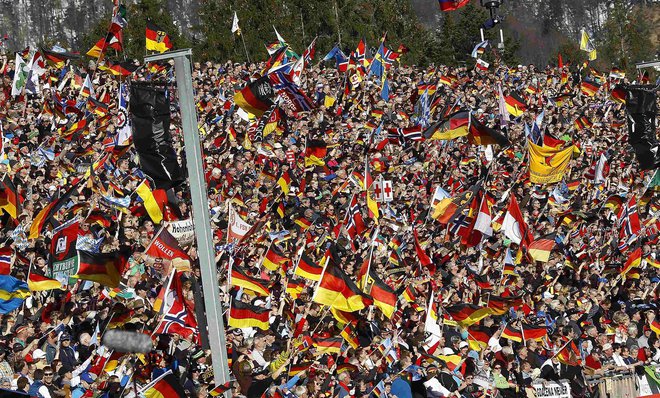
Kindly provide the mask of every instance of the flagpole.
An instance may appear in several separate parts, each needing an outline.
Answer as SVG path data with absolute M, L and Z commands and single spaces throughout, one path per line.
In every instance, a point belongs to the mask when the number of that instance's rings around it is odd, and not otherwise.
M 241 34 L 240 33 L 241 38 L 245 53 L 246 57 L 247 57 L 248 63 L 252 63 L 251 62 L 247 49 L 246 44 L 244 38 L 245 37 Z

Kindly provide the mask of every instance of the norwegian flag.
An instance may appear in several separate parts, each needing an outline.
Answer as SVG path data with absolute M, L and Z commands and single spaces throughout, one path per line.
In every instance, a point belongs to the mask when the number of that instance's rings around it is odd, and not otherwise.
M 641 230 L 641 227 L 637 210 L 637 205 L 635 195 L 620 209 L 618 216 L 618 225 L 620 228 L 620 238 L 624 238 L 627 237 L 632 238 L 637 236 Z
M 288 79 L 283 71 L 276 71 L 269 74 L 269 78 L 274 90 L 281 96 L 287 100 L 297 112 L 309 111 L 314 108 L 314 103 L 297 85 Z
M 197 329 L 197 322 L 194 316 L 194 309 L 183 300 L 180 277 L 181 272 L 175 272 L 170 285 L 164 296 L 166 309 L 162 318 L 155 330 L 153 334 L 171 334 L 175 333 L 187 338 L 192 337 L 195 342 L 199 342 L 199 335 Z
M 404 128 L 388 129 L 388 135 L 387 137 L 390 143 L 399 145 L 403 145 L 406 140 L 419 141 L 423 141 L 422 128 L 421 126 L 413 126 L 415 127 Z
M 11 260 L 13 252 L 12 248 L 10 246 L 0 247 L 0 274 L 5 275 L 9 275 L 11 271 Z
M 353 243 L 363 232 L 364 232 L 366 228 L 362 217 L 356 195 L 354 195 L 351 200 L 350 205 L 347 212 L 346 221 L 346 230 Z

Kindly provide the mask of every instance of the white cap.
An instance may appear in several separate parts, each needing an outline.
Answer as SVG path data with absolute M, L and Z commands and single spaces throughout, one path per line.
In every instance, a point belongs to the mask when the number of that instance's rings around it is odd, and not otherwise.
M 463 341 L 462 340 L 459 344 L 459 349 L 465 348 L 469 347 L 469 344 L 467 342 Z
M 46 354 L 43 350 L 39 349 L 35 349 L 32 355 L 33 360 L 35 360 L 46 359 Z

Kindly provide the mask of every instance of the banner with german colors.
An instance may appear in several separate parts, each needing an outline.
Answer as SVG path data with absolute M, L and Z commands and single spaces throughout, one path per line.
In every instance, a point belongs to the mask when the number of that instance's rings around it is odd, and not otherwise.
M 536 261 L 547 262 L 554 247 L 556 243 L 555 239 L 556 237 L 556 233 L 552 233 L 545 236 L 539 238 L 535 240 L 529 245 L 528 250 L 529 255 Z
M 285 263 L 289 262 L 289 260 L 281 251 L 277 246 L 271 245 L 268 249 L 265 256 L 264 255 L 263 266 L 270 271 L 274 271 L 281 267 Z
M 473 304 L 463 303 L 450 306 L 445 308 L 445 311 L 452 320 L 465 327 L 469 326 L 478 322 L 492 313 L 488 307 L 481 307 Z
M 380 309 L 387 318 L 391 318 L 396 308 L 398 298 L 394 290 L 387 285 L 378 277 L 373 269 L 370 269 L 366 284 L 364 290 L 366 294 L 370 295 L 375 306 Z
M 522 333 L 520 329 L 516 328 L 511 325 L 506 325 L 506 326 L 502 332 L 501 337 L 510 340 L 517 342 L 522 342 L 523 336 L 522 338 Z
M 545 325 L 533 325 L 522 323 L 522 330 L 524 339 L 527 340 L 531 339 L 534 340 L 541 340 L 547 336 L 547 329 Z
M 269 322 L 270 310 L 265 308 L 260 307 L 245 303 L 239 300 L 234 299 L 231 301 L 231 305 L 228 323 L 230 327 L 241 328 L 256 327 L 263 330 L 267 330 L 269 327 Z

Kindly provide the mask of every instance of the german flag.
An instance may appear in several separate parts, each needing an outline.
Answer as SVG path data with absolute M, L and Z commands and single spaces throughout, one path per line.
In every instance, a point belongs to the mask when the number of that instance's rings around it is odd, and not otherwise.
M 480 351 L 489 345 L 488 343 L 492 334 L 490 330 L 478 325 L 474 325 L 468 328 L 468 343 L 471 349 L 476 351 Z
M 569 104 L 568 103 L 573 97 L 573 95 L 567 94 L 563 94 L 558 96 L 550 98 L 550 100 L 554 102 L 557 107 L 561 107 L 565 104 Z
M 345 372 L 352 373 L 359 371 L 359 370 L 357 366 L 350 363 L 345 363 L 338 365 L 335 370 L 335 373 L 338 375 Z
M 287 281 L 286 293 L 290 295 L 293 299 L 297 299 L 300 295 L 304 289 L 305 285 L 306 284 L 302 281 L 294 281 L 288 280 L 290 281 Z
M 36 239 L 42 231 L 47 222 L 66 204 L 73 193 L 78 190 L 80 183 L 87 178 L 83 178 L 73 182 L 71 187 L 58 199 L 52 202 L 42 209 L 35 217 L 31 225 L 28 239 Z
M 566 365 L 573 366 L 581 366 L 582 362 L 581 360 L 580 353 L 574 341 L 570 340 L 562 347 L 556 355 L 557 359 L 562 363 Z
M 289 367 L 289 369 L 288 373 L 289 377 L 292 377 L 296 375 L 309 369 L 313 364 L 313 362 L 303 362 L 305 363 L 294 364 Z
M 639 279 L 639 273 L 638 269 L 641 263 L 641 256 L 642 254 L 641 247 L 637 247 L 629 256 L 621 272 L 621 276 L 625 278 L 634 279 Z
M 360 310 L 373 303 L 371 299 L 360 291 L 352 280 L 338 267 L 331 262 L 328 262 L 322 275 L 313 297 L 313 301 L 323 305 L 327 305 L 342 311 L 352 312 Z
M 267 296 L 271 293 L 267 287 L 268 281 L 261 279 L 253 278 L 249 276 L 241 269 L 237 266 L 233 266 L 231 274 L 231 285 L 241 287 L 262 296 Z
M 64 67 L 67 60 L 80 58 L 80 55 L 71 53 L 63 52 L 62 53 L 58 52 L 48 51 L 41 48 L 41 52 L 48 63 L 55 68 L 60 69 Z
M 109 60 L 105 60 L 105 63 L 99 64 L 98 69 L 102 71 L 107 72 L 115 76 L 120 76 L 124 77 L 129 76 L 136 71 L 140 67 L 135 65 L 131 62 L 114 62 Z
M 0 193 L 0 208 L 6 212 L 14 219 L 16 219 L 18 215 L 22 213 L 22 209 L 19 195 L 16 188 L 8 174 L 6 174 L 3 178 L 1 182 L 3 189 L 2 193 Z
M 170 369 L 164 374 L 156 379 L 150 387 L 143 391 L 144 398 L 176 398 L 185 397 L 187 394 L 181 386 L 176 376 L 175 376 Z
M 113 307 L 113 314 L 109 322 L 107 327 L 110 329 L 118 328 L 123 326 L 129 322 L 133 317 L 135 311 L 127 309 L 123 304 L 119 303 Z
M 494 295 L 490 295 L 487 306 L 491 311 L 492 315 L 503 315 L 508 311 L 510 307 L 514 307 L 522 304 L 522 297 L 520 296 L 503 297 Z
M 580 89 L 583 94 L 587 96 L 592 97 L 598 92 L 601 86 L 601 85 L 597 83 L 594 81 L 584 80 L 581 84 Z
M 477 118 L 473 118 L 470 124 L 468 138 L 470 143 L 474 145 L 486 146 L 489 145 L 499 145 L 505 147 L 510 145 L 509 140 L 501 133 L 481 123 Z
M 543 237 L 539 238 L 535 240 L 529 245 L 528 250 L 529 255 L 536 261 L 547 262 L 554 247 L 556 243 L 555 239 L 556 235 L 554 232 Z
M 324 166 L 325 164 L 324 159 L 327 154 L 327 145 L 324 140 L 318 139 L 312 139 L 307 142 L 305 149 L 305 166 Z
M 507 325 L 504 329 L 501 335 L 501 338 L 503 338 L 514 341 L 518 342 L 522 342 L 522 334 L 521 330 L 510 325 Z
M 357 335 L 355 330 L 351 323 L 348 323 L 344 329 L 340 332 L 341 337 L 343 337 L 346 342 L 354 349 L 356 349 L 359 345 L 359 343 Z
M 655 332 L 656 336 L 659 337 L 660 337 L 660 322 L 656 319 L 655 319 L 650 323 L 650 327 L 653 332 Z
M 586 115 L 583 115 L 576 119 L 574 123 L 576 129 L 578 130 L 582 130 L 588 128 L 592 128 L 593 124 Z
M 28 287 L 30 291 L 44 291 L 56 289 L 62 289 L 62 283 L 57 280 L 49 278 L 45 276 L 32 272 L 30 272 L 28 278 Z
M 417 301 L 413 290 L 410 286 L 406 286 L 405 290 L 403 291 L 402 296 L 408 303 Z
M 285 207 L 284 202 L 280 202 L 278 205 L 276 210 L 278 215 L 281 217 L 279 218 L 284 218 L 285 214 Z
M 228 325 L 235 328 L 241 328 L 256 327 L 266 331 L 269 327 L 269 322 L 270 310 L 268 309 L 255 306 L 248 303 L 245 303 L 239 300 L 233 299 L 231 303 Z
M 533 340 L 540 340 L 547 336 L 547 328 L 542 325 L 531 325 L 524 323 L 522 325 L 523 335 L 526 340 L 532 339 Z
M 397 296 L 393 289 L 383 282 L 377 275 L 373 269 L 370 269 L 366 285 L 364 290 L 366 294 L 370 295 L 372 297 L 374 305 L 380 309 L 387 318 L 391 318 L 396 308 L 397 300 Z
M 87 100 L 87 109 L 94 114 L 99 117 L 103 117 L 107 115 L 109 110 L 109 105 L 95 99 L 90 96 Z
M 290 190 L 291 180 L 291 176 L 288 170 L 282 173 L 282 174 L 278 180 L 277 183 L 280 187 L 281 188 L 284 195 L 289 195 L 288 194 Z
M 234 103 L 247 112 L 253 114 L 258 117 L 261 117 L 273 104 L 271 99 L 273 96 L 273 90 L 269 78 L 265 76 L 247 84 L 243 89 L 235 93 L 234 98 Z
M 78 250 L 78 269 L 77 273 L 71 277 L 96 282 L 109 287 L 118 287 L 130 254 L 129 252 L 125 250 L 107 253 L 94 253 L 83 250 Z
M 343 339 L 340 337 L 334 337 L 332 338 L 328 338 L 314 341 L 313 345 L 316 349 L 317 353 L 321 354 L 325 354 L 325 353 L 329 354 L 340 353 Z
M 294 223 L 300 227 L 302 231 L 306 231 L 307 229 L 311 227 L 312 223 L 304 217 L 302 216 L 298 216 L 294 221 Z
M 482 319 L 491 314 L 490 308 L 477 306 L 477 305 L 467 303 L 463 303 L 450 306 L 445 308 L 445 312 L 455 321 L 462 326 L 466 327 L 478 322 Z
M 622 87 L 617 85 L 610 93 L 610 97 L 614 102 L 625 104 L 626 102 L 626 92 Z
M 164 217 L 163 212 L 163 206 L 160 205 L 154 194 L 154 193 L 150 187 L 147 179 L 144 179 L 138 186 L 135 191 L 140 198 L 142 199 L 144 207 L 154 224 L 160 224 Z
M 232 383 L 228 382 L 226 383 L 215 387 L 207 393 L 211 397 L 216 397 L 222 395 L 227 391 L 231 390 L 231 384 Z
M 168 34 L 162 29 L 150 21 L 147 21 L 146 26 L 146 49 L 148 50 L 157 51 L 161 53 L 172 49 L 173 45 Z
M 294 272 L 294 274 L 302 277 L 312 281 L 319 281 L 324 268 L 318 265 L 308 256 L 304 253 L 302 253 L 300 260 Z
M 64 140 L 70 141 L 74 138 L 74 134 L 75 134 L 86 129 L 89 122 L 88 118 L 82 118 L 69 126 L 68 128 L 63 127 L 58 129 L 58 133 Z
M 526 104 L 524 99 L 516 92 L 512 92 L 511 94 L 505 97 L 505 105 L 509 113 L 515 117 L 519 117 L 525 112 L 527 108 L 527 104 Z
M 471 117 L 469 111 L 465 110 L 459 110 L 446 118 L 430 126 L 423 132 L 423 136 L 427 139 L 432 140 L 449 140 L 464 136 L 468 134 L 468 128 Z
M 447 224 L 453 219 L 455 214 L 457 214 L 458 210 L 470 202 L 475 194 L 480 188 L 479 186 L 474 186 L 469 189 L 454 197 L 450 198 L 444 198 L 438 203 L 436 205 L 433 212 L 432 217 L 433 218 L 442 224 Z
M 334 318 L 341 324 L 354 324 L 358 322 L 358 319 L 353 313 L 339 310 L 331 307 L 330 311 L 333 315 Z
M 94 58 L 101 58 L 104 54 L 107 48 L 112 48 L 118 51 L 122 51 L 122 29 L 120 25 L 113 22 L 110 27 L 106 36 L 99 39 L 96 43 L 86 54 L 87 55 Z
M 290 260 L 275 246 L 271 245 L 265 255 L 263 262 L 263 266 L 270 271 L 274 271 L 281 267 L 281 266 Z

